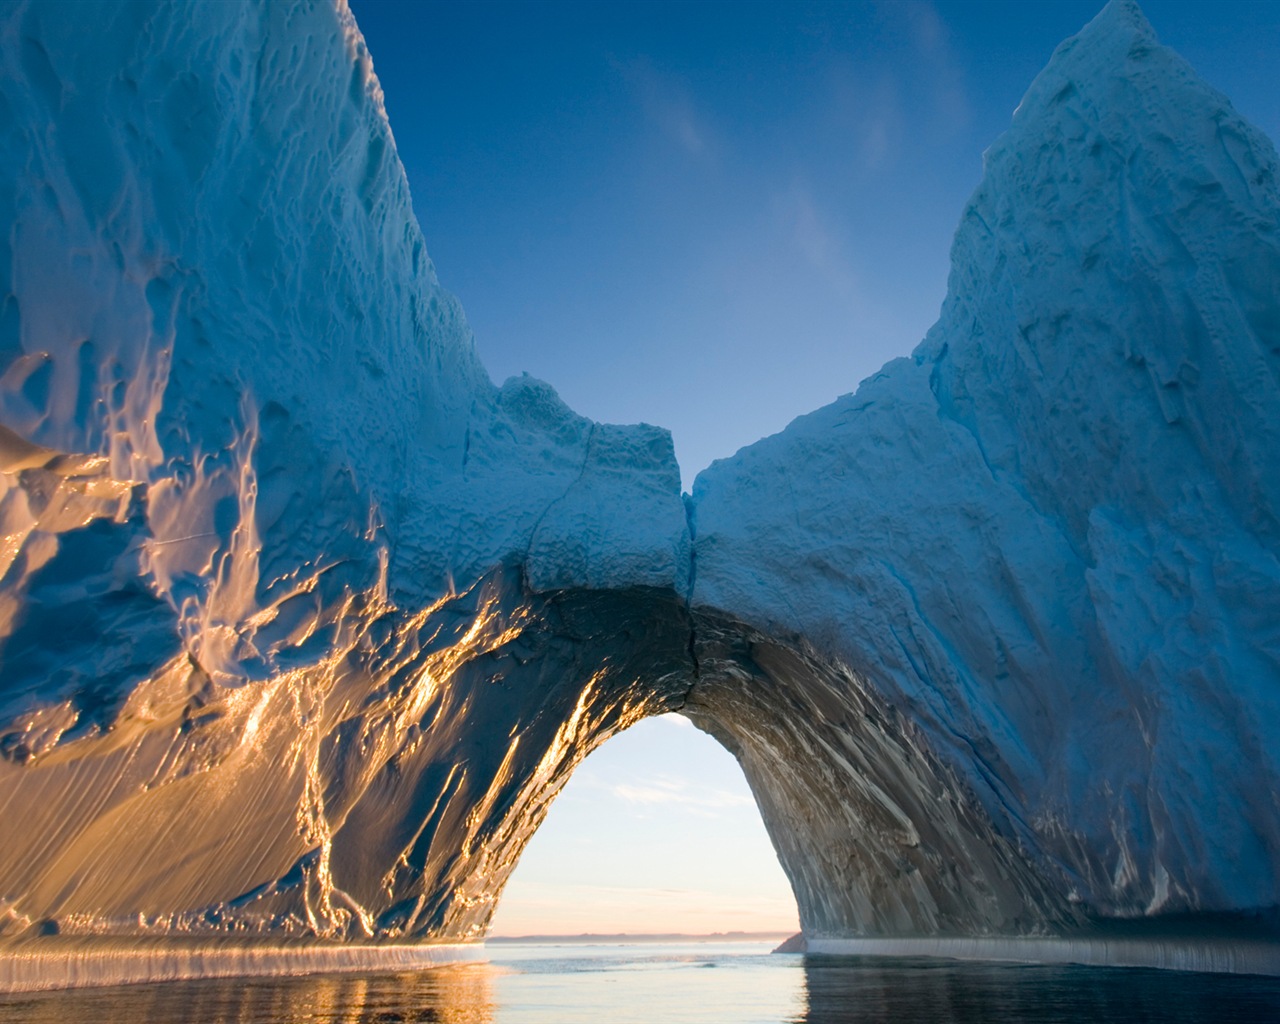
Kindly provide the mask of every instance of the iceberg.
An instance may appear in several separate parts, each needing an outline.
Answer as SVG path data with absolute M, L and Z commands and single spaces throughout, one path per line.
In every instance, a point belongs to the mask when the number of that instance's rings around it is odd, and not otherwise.
M 244 972 L 334 959 L 335 942 L 367 969 L 370 946 L 398 962 L 435 962 L 405 949 L 479 940 L 519 854 L 577 763 L 613 733 L 648 715 L 680 710 L 738 756 L 795 893 L 811 949 L 896 942 L 1071 951 L 1097 933 L 1164 950 L 1158 935 L 1249 937 L 1247 956 L 1159 954 L 1159 963 L 1280 968 L 1280 618 L 1280 208 L 1274 148 L 1156 37 L 1135 3 L 1115 0 L 1055 54 L 986 158 L 985 178 L 961 217 L 942 317 L 920 346 L 847 396 L 703 471 L 686 497 L 666 430 L 589 422 L 537 379 L 488 380 L 458 304 L 440 287 L 416 221 L 368 52 L 345 3 L 15 5 L 0 18 L 0 280 L 0 677 L 0 985 L 151 976 L 210 962 Z M 98 970 L 42 968 L 68 950 L 102 950 Z
M 7 838 L 0 856 L 0 930 L 9 935 L 221 934 L 469 938 L 479 934 L 519 849 L 572 765 L 610 731 L 671 704 L 686 688 L 688 527 L 669 433 L 655 428 L 598 425 L 572 413 L 545 383 L 522 377 L 495 388 L 482 368 L 458 304 L 440 289 L 416 222 L 367 51 L 344 4 L 126 4 L 16 6 L 4 18 L 0 214 L 11 233 L 3 252 L 3 442 L 0 781 Z
M 702 472 L 694 487 L 695 609 L 716 609 L 764 636 L 800 638 L 778 668 L 732 655 L 735 676 L 709 680 L 705 658 L 693 699 L 733 741 L 768 816 L 788 823 L 772 834 L 793 865 L 805 931 L 836 935 L 1059 926 L 1080 918 L 1118 920 L 1255 911 L 1280 905 L 1280 764 L 1272 737 L 1280 734 L 1280 390 L 1280 224 L 1274 148 L 1156 37 L 1135 4 L 1114 1 L 1076 37 L 1062 44 L 1029 89 L 1008 130 L 986 153 L 984 179 L 965 209 L 953 246 L 949 291 L 939 320 L 911 358 L 894 360 L 852 394 Z M 828 667 L 804 685 L 808 714 L 783 715 L 798 650 Z M 727 722 L 720 710 L 730 698 L 744 707 L 774 703 L 774 728 Z M 802 825 L 816 807 L 824 808 L 821 838 Z

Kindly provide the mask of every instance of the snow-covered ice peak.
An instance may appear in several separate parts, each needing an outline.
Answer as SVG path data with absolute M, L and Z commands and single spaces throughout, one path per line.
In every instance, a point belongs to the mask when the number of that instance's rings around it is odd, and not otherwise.
M 1029 90 L 1010 128 L 986 153 L 984 179 L 967 206 L 953 246 L 952 278 L 940 322 L 914 357 L 937 365 L 936 388 L 961 419 L 980 415 L 985 453 L 997 466 L 1024 474 L 1033 494 L 1051 490 L 1069 503 L 1063 511 L 1077 534 L 1091 510 L 1143 476 L 1170 484 L 1178 475 L 1167 461 L 1152 464 L 1145 448 L 1128 444 L 1118 417 L 1081 416 L 1063 423 L 1060 409 L 1089 402 L 1095 377 L 1115 383 L 1112 358 L 1120 350 L 1127 364 L 1146 371 L 1163 419 L 1189 432 L 1200 462 L 1209 467 L 1234 511 L 1250 528 L 1277 536 L 1280 483 L 1267 464 L 1237 463 L 1237 437 L 1280 440 L 1273 406 L 1275 242 L 1278 215 L 1275 149 L 1174 52 L 1161 46 L 1136 4 L 1114 0 L 1080 35 L 1062 45 Z M 984 377 L 1008 400 L 979 403 L 958 380 Z M 999 300 L 1010 331 L 1007 345 L 995 346 L 984 333 Z M 1077 447 L 1115 453 L 1114 470 L 1075 456 Z M 1187 408 L 1187 388 L 1196 390 L 1195 408 Z M 1083 469 L 1068 488 L 1060 477 Z

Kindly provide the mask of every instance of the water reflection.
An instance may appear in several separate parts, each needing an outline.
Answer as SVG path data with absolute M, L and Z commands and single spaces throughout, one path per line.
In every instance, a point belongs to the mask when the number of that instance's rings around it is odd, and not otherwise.
M 179 1024 L 411 1024 L 492 1024 L 494 1019 L 490 968 L 480 963 L 395 975 L 329 975 L 288 978 L 221 979 L 47 993 L 0 999 L 0 1019 L 33 1024 L 65 1024 L 71 1020 L 102 1024 Z
M 771 956 L 771 943 L 702 943 L 531 946 L 492 948 L 496 968 L 502 971 L 493 982 L 498 1006 L 496 1024 L 777 1024 L 798 1019 L 804 1010 L 802 961 L 797 957 Z
M 807 957 L 803 966 L 808 1010 L 798 1021 L 808 1024 L 875 1024 L 879 1022 L 934 1021 L 950 1024 L 993 1024 L 997 1022 L 1035 1022 L 1039 1024 L 1110 1022 L 1127 1024 L 1229 1021 L 1245 1023 L 1280 1021 L 1280 979 L 1186 973 L 1139 969 L 973 963 L 917 959 Z
M 495 963 L 454 965 L 414 973 L 212 980 L 0 997 L 0 1021 L 44 1024 L 89 1021 L 99 1024 L 596 1024 L 900 1024 L 1048 1024 L 1231 1021 L 1240 1024 L 1280 1021 L 1280 979 L 1122 969 L 1028 966 L 903 959 L 769 956 L 766 947 L 752 951 L 705 944 L 660 946 L 532 947 L 495 950 Z

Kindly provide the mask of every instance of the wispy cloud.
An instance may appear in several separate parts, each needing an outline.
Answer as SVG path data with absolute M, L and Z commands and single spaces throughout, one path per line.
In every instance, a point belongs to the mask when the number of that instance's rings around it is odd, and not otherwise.
M 886 14 L 899 21 L 913 52 L 912 66 L 926 71 L 918 80 L 926 87 L 934 115 L 944 124 L 957 131 L 969 122 L 971 109 L 964 83 L 962 64 L 955 54 L 946 23 L 932 2 L 885 4 Z
M 869 90 L 864 102 L 858 136 L 860 158 L 864 169 L 875 170 L 890 162 L 897 155 L 907 123 L 896 81 L 888 76 L 881 76 Z
M 774 208 L 782 232 L 794 251 L 814 274 L 847 308 L 862 308 L 865 304 L 859 277 L 840 228 L 840 220 L 825 211 L 812 190 L 801 178 L 795 178 L 788 190 L 775 197 Z
M 873 52 L 836 54 L 828 67 L 828 102 L 832 125 L 852 146 L 855 172 L 883 173 L 892 169 L 919 137 L 944 138 L 964 129 L 971 119 L 971 107 L 966 90 L 963 67 L 951 40 L 949 27 L 931 2 L 885 2 L 877 5 L 880 46 Z
M 589 764 L 581 768 L 572 781 L 579 790 L 593 790 L 608 795 L 609 799 L 621 801 L 637 808 L 677 808 L 700 817 L 715 817 L 719 813 L 735 808 L 755 808 L 755 799 L 745 792 L 735 792 L 693 781 L 661 774 L 649 774 L 620 781 L 597 777 L 591 774 Z
M 685 780 L 659 776 L 631 782 L 615 783 L 609 786 L 609 792 L 616 798 L 635 805 L 649 806 L 662 805 L 675 805 L 696 811 L 711 811 L 733 807 L 753 806 L 753 799 L 749 796 L 720 789 L 693 786 Z
M 706 157 L 710 155 L 712 137 L 706 118 L 697 111 L 691 91 L 685 83 L 675 76 L 660 70 L 645 56 L 626 60 L 611 60 L 612 65 L 630 87 L 650 123 L 664 136 L 692 157 Z
M 903 84 L 900 66 L 865 65 L 848 56 L 841 55 L 833 58 L 827 68 L 827 86 L 824 99 L 825 130 L 848 146 L 854 159 L 854 172 L 873 172 L 892 165 L 903 147 L 910 125 L 904 105 Z

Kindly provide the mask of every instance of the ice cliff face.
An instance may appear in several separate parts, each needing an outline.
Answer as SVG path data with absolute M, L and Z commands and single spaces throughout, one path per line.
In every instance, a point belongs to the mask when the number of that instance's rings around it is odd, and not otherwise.
M 525 377 L 495 389 L 482 369 L 457 304 L 440 289 L 424 248 L 363 42 L 343 5 L 28 4 L 7 8 L 0 33 L 0 212 L 9 242 L 0 248 L 3 454 L 0 759 L 0 926 L 13 933 L 244 929 L 329 935 L 473 934 L 564 772 L 602 735 L 684 692 L 665 678 L 686 663 L 687 629 L 676 594 L 686 589 L 689 538 L 669 434 L 656 428 L 597 425 L 571 413 L 548 386 Z M 643 670 L 629 662 L 619 631 L 648 650 Z M 618 593 L 649 587 L 620 612 Z
M 1280 235 L 1273 149 L 1154 37 L 1135 6 L 1115 2 L 1053 57 L 996 146 L 957 235 L 943 317 L 911 360 L 895 361 L 858 391 L 700 475 L 687 518 L 667 432 L 590 423 L 529 377 L 491 385 L 455 302 L 440 290 L 416 223 L 364 44 L 343 4 L 15 4 L 0 18 L 0 279 L 9 282 L 0 315 L 0 821 L 0 934 L 19 944 L 46 934 L 445 939 L 479 935 L 520 850 L 576 763 L 614 731 L 646 715 L 679 707 L 739 755 L 812 934 L 1029 934 L 1117 918 L 1260 911 L 1280 905 L 1280 766 L 1268 739 L 1280 733 Z
M 718 608 L 772 636 L 801 637 L 907 719 L 1060 901 L 1108 918 L 1280 905 L 1280 763 L 1273 738 L 1280 734 L 1280 210 L 1274 148 L 1155 37 L 1135 5 L 1115 2 L 1058 51 L 1026 95 L 1009 130 L 986 154 L 984 180 L 965 210 L 953 245 L 951 281 L 940 320 L 911 358 L 892 362 L 853 394 L 703 472 L 696 484 L 696 605 Z M 839 906 L 845 893 L 929 856 L 917 833 L 934 815 L 893 815 L 908 806 L 895 797 L 878 801 L 880 825 L 852 812 L 817 841 L 797 822 L 790 828 L 805 863 L 879 839 L 876 854 L 829 866 L 810 901 L 812 923 L 838 932 L 875 923 L 881 910 Z M 847 763 L 830 755 L 853 727 L 813 726 L 815 750 L 744 735 L 759 787 L 767 790 L 781 749 L 805 749 L 804 763 L 821 762 L 832 794 L 902 776 L 886 759 Z

